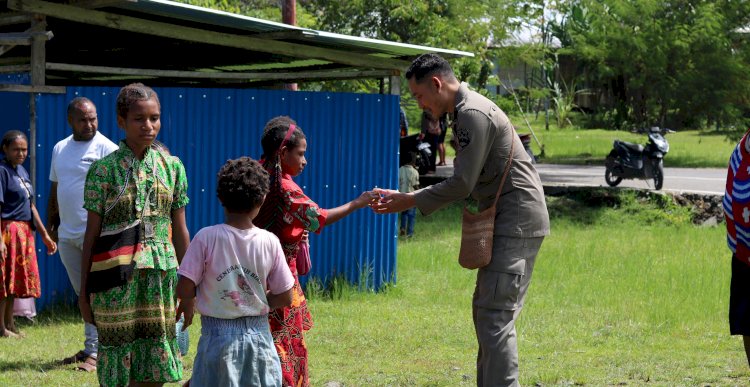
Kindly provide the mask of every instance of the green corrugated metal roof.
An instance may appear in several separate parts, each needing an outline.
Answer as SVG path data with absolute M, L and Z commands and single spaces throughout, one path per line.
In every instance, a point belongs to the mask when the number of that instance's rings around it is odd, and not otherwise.
M 286 31 L 290 32 L 297 31 L 301 33 L 298 40 L 307 41 L 329 46 L 370 51 L 372 53 L 381 53 L 388 57 L 411 56 L 416 56 L 423 53 L 434 52 L 448 57 L 475 56 L 469 52 L 379 40 L 334 33 L 304 28 L 231 13 L 165 0 L 140 0 L 118 3 L 112 7 L 194 22 L 255 33 L 282 32 Z

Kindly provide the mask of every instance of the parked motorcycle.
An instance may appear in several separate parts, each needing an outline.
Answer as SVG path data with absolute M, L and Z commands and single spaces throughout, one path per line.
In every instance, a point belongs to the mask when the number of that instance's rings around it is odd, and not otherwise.
M 432 151 L 429 143 L 421 141 L 418 134 L 406 136 L 400 138 L 400 156 L 399 165 L 403 165 L 410 162 L 412 152 L 415 156 L 415 161 L 416 167 L 420 175 L 423 175 L 427 173 L 432 165 L 430 157 L 432 153 Z
M 673 131 L 665 128 L 653 127 L 648 130 L 649 142 L 644 146 L 617 140 L 613 144 L 613 148 L 606 159 L 605 180 L 608 185 L 613 187 L 618 185 L 624 179 L 640 179 L 644 180 L 653 179 L 655 190 L 661 190 L 664 181 L 663 158 L 669 151 L 669 145 L 664 135 Z

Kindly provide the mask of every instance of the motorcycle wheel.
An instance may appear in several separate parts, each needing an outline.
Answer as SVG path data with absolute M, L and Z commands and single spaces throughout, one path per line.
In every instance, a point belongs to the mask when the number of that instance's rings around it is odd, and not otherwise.
M 613 169 L 616 168 L 620 169 L 620 174 L 622 173 L 621 168 L 622 167 L 616 167 L 612 168 L 606 168 L 605 173 L 605 180 L 608 185 L 612 187 L 616 186 L 621 182 L 623 178 L 622 177 L 613 175 Z
M 655 190 L 661 190 L 663 186 L 664 176 L 663 166 L 663 162 L 660 160 L 655 167 L 653 172 L 654 178 L 653 176 L 654 182 Z

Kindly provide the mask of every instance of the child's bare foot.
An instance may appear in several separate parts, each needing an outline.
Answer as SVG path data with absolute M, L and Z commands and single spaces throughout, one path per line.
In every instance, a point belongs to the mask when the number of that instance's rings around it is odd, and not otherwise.
M 15 326 L 9 327 L 8 326 L 8 330 L 13 333 L 22 338 L 26 338 L 26 334 L 22 332 L 14 325 Z
M 7 329 L 5 329 L 0 336 L 0 337 L 13 338 L 19 338 L 21 337 L 17 334 Z

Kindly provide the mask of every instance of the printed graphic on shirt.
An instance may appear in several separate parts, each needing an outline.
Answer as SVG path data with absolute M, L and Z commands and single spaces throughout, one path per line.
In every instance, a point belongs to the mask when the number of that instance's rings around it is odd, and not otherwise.
M 31 191 L 32 187 L 31 184 L 20 176 L 16 176 L 16 179 L 19 186 L 24 188 L 24 189 L 26 193 L 26 198 L 30 198 L 31 196 Z
M 249 307 L 253 306 L 255 300 L 260 300 L 263 304 L 267 305 L 265 295 L 261 281 L 257 273 L 239 265 L 232 265 L 223 271 L 216 279 L 219 284 L 218 294 L 220 299 L 231 302 L 236 307 Z

